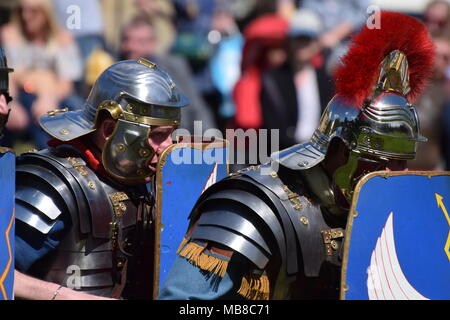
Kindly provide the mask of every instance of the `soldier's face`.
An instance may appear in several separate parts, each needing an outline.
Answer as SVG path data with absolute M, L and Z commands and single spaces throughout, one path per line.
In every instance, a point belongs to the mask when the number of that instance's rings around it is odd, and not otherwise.
M 150 133 L 148 141 L 149 144 L 155 152 L 155 153 L 150 163 L 150 169 L 155 172 L 156 170 L 156 166 L 160 156 L 165 149 L 172 144 L 173 144 L 172 135 L 174 128 L 173 126 L 157 126 L 153 127 Z
M 377 158 L 368 156 L 363 156 L 365 157 L 358 162 L 358 166 L 354 174 L 355 180 L 359 180 L 363 176 L 369 173 L 376 171 L 384 170 L 391 171 L 407 171 L 407 161 L 403 160 L 391 159 L 381 160 Z

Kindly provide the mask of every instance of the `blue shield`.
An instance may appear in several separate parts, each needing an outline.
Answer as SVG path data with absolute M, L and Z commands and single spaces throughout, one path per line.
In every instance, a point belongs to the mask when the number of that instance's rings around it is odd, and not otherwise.
M 347 224 L 345 240 L 341 285 L 341 298 L 353 300 L 395 300 L 450 299 L 450 219 L 449 215 L 450 205 L 450 172 L 377 172 L 365 176 L 356 187 L 352 207 Z
M 211 142 L 205 141 L 193 142 L 191 138 L 185 138 L 180 142 L 172 145 L 166 149 L 160 157 L 157 170 L 156 205 L 155 273 L 154 278 L 154 298 L 158 293 L 158 289 L 162 284 L 176 257 L 176 252 L 187 230 L 189 222 L 188 217 L 197 200 L 204 191 L 210 186 L 228 175 L 228 166 L 227 162 L 228 150 L 226 140 L 216 139 Z
M 4 153 L 0 153 L 0 300 L 9 300 L 13 298 L 14 266 L 14 205 L 15 183 L 15 154 L 8 152 Z

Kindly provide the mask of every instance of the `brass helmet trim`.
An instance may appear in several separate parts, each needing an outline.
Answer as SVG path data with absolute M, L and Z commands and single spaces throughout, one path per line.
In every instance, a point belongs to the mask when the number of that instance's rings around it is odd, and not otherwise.
M 124 120 L 149 126 L 178 126 L 180 122 L 179 118 L 180 114 L 179 109 L 168 108 L 157 106 L 141 104 L 125 101 L 126 107 L 124 108 L 118 103 L 114 101 L 103 101 L 100 105 L 95 116 L 94 123 L 97 127 L 98 114 L 103 110 L 108 111 L 112 118 L 116 120 L 122 119 Z M 149 113 L 149 110 L 160 109 L 168 109 L 167 113 L 175 118 L 168 118 L 152 117 L 144 115 L 143 114 Z

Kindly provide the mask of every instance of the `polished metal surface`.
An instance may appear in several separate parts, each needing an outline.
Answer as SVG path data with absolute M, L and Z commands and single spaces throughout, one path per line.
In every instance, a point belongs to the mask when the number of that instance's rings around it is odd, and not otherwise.
M 149 167 L 150 162 L 154 156 L 154 151 L 147 141 L 151 130 L 150 126 L 138 124 L 123 120 L 118 120 L 114 132 L 106 144 L 102 156 L 102 162 L 106 170 L 117 179 L 128 181 L 141 181 L 153 173 Z
M 181 108 L 187 106 L 189 102 L 185 95 L 181 93 L 169 75 L 154 64 L 144 59 L 138 60 L 125 60 L 114 64 L 105 70 L 96 81 L 88 97 L 83 110 L 77 111 L 57 110 L 50 111 L 47 115 L 40 118 L 40 125 L 50 135 L 62 141 L 69 141 L 95 131 L 98 124 L 97 120 L 101 112 L 107 112 L 116 122 L 115 130 L 102 151 L 102 160 L 107 172 L 121 182 L 128 183 L 142 183 L 145 178 L 150 176 L 154 173 L 148 167 L 148 163 L 154 155 L 154 151 L 147 143 L 152 127 L 157 126 L 180 126 Z
M 119 104 L 122 112 L 127 112 L 138 115 L 164 119 L 171 119 L 180 120 L 180 108 L 187 106 L 189 102 L 185 95 L 180 92 L 169 75 L 157 67 L 151 68 L 144 64 L 134 60 L 126 60 L 115 63 L 103 72 L 95 83 L 84 105 L 84 110 L 49 114 L 40 118 L 41 127 L 52 136 L 63 141 L 68 141 L 89 133 L 95 130 L 95 119 L 101 105 L 106 102 L 111 101 Z
M 252 242 L 247 240 L 243 235 L 234 233 L 228 229 L 210 226 L 197 226 L 192 234 L 191 239 L 202 239 L 216 242 L 225 245 L 233 250 L 237 251 L 248 259 L 252 262 L 259 268 L 263 269 L 266 265 L 269 260 L 268 256 L 264 254 L 262 250 L 256 246 Z
M 121 206 L 124 210 L 121 214 L 120 220 L 114 220 L 115 211 L 107 195 L 123 192 L 126 187 L 107 183 L 106 180 L 100 179 L 72 149 L 61 146 L 50 151 L 44 150 L 37 153 L 28 153 L 19 157 L 17 167 L 18 177 L 17 181 L 16 214 L 17 219 L 47 235 L 58 219 L 63 219 L 71 222 L 65 236 L 58 247 L 53 251 L 52 255 L 41 261 L 39 274 L 44 274 L 43 279 L 67 286 L 69 277 L 74 273 L 69 267 L 74 266 L 81 271 L 80 280 L 81 287 L 76 290 L 89 291 L 95 289 L 97 293 L 107 296 L 111 295 L 114 281 L 120 281 L 120 273 L 117 266 L 119 261 L 123 256 L 116 245 L 126 246 L 134 240 L 139 241 L 129 234 L 136 229 L 137 221 L 137 204 L 128 197 Z M 112 221 L 117 223 L 118 234 L 115 244 L 112 240 Z M 89 230 L 82 232 L 81 227 L 81 221 L 88 221 Z M 89 182 L 93 182 L 96 188 L 91 188 Z

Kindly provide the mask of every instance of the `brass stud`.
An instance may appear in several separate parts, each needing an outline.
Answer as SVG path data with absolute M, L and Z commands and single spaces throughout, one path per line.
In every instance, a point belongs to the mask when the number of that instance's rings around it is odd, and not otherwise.
M 62 135 L 66 135 L 69 134 L 70 131 L 67 129 L 61 129 L 60 132 Z
M 148 157 L 150 153 L 150 151 L 148 149 L 142 148 L 139 151 L 139 155 L 144 158 Z
M 144 58 L 139 58 L 137 62 L 146 66 L 153 69 L 154 68 L 158 67 L 157 66 L 156 64 Z
M 97 189 L 96 188 L 95 183 L 91 180 L 89 180 L 88 183 L 89 188 L 93 190 Z
M 124 265 L 125 264 L 121 261 L 120 260 L 117 264 L 118 269 L 119 268 L 122 268 Z
M 303 225 L 308 225 L 309 222 L 307 217 L 306 216 L 302 216 L 301 215 L 300 220 Z
M 117 144 L 115 148 L 116 152 L 124 152 L 126 148 L 124 144 Z
M 270 175 L 272 178 L 277 178 L 277 173 L 275 172 L 271 172 Z
M 337 241 L 333 240 L 332 239 L 331 243 L 330 243 L 333 250 L 337 250 L 338 249 L 338 245 Z

